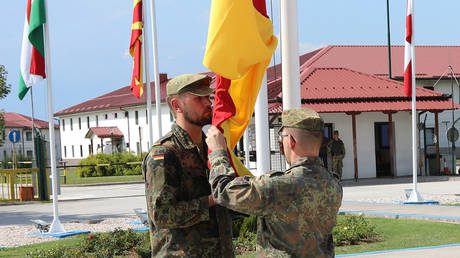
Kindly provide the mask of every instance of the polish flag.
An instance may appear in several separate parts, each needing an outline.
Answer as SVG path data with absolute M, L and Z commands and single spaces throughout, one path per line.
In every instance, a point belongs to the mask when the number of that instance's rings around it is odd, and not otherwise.
M 412 65 L 413 60 L 413 56 L 412 47 L 414 35 L 413 34 L 413 0 L 407 0 L 406 28 L 405 47 L 405 51 L 404 74 L 404 91 L 406 96 L 410 97 L 412 94 L 412 76 L 415 76 Z M 415 84 L 414 87 L 415 89 Z

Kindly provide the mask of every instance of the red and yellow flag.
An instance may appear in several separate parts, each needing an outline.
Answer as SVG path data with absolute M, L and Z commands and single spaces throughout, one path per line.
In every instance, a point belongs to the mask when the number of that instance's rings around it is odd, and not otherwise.
M 212 125 L 220 128 L 227 140 L 228 150 L 233 150 L 244 132 L 252 117 L 255 103 L 266 69 L 277 46 L 277 39 L 273 34 L 273 26 L 267 15 L 265 0 L 242 1 L 238 0 L 212 0 L 206 51 L 203 64 L 217 75 Z M 239 176 L 252 175 L 231 151 L 228 151 L 231 156 L 232 165 Z
M 132 80 L 130 88 L 133 94 L 138 98 L 142 97 L 143 91 L 143 76 L 142 69 L 143 71 L 142 58 L 142 32 L 143 28 L 142 13 L 142 0 L 134 0 L 134 8 L 133 17 L 131 38 L 130 43 L 130 47 L 129 51 L 134 60 Z

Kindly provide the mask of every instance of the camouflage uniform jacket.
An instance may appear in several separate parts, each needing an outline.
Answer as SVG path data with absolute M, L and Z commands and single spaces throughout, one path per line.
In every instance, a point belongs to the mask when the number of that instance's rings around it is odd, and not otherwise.
M 332 231 L 336 222 L 336 218 L 342 199 L 342 187 L 338 182 L 322 165 L 320 158 L 302 158 L 298 160 L 285 172 L 277 172 L 255 178 L 251 177 L 237 177 L 224 151 L 219 150 L 212 152 L 209 157 L 211 165 L 210 181 L 214 197 L 219 204 L 240 212 L 257 215 L 257 257 L 334 257 L 334 245 L 332 237 Z
M 345 150 L 343 141 L 340 139 L 337 140 L 337 141 L 334 139 L 332 139 L 330 145 L 331 151 L 330 151 L 333 158 L 334 159 L 338 159 L 342 160 L 344 158 L 345 154 Z
M 208 207 L 208 195 L 212 194 L 208 179 L 207 156 L 207 147 L 205 141 L 205 135 L 203 134 L 204 155 L 200 154 L 199 148 L 193 143 L 187 132 L 177 125 L 173 123 L 172 130 L 153 145 L 149 154 L 145 159 L 143 165 L 143 173 L 145 181 L 145 190 L 149 217 L 152 257 L 174 257 L 178 256 L 193 257 L 234 257 L 232 242 L 231 220 L 228 209 L 220 206 Z

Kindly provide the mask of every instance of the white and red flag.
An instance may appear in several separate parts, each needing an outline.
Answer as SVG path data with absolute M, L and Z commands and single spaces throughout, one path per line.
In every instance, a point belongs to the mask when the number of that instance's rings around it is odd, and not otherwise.
M 405 47 L 405 51 L 404 74 L 404 91 L 406 96 L 410 97 L 412 94 L 412 88 L 416 86 L 412 85 L 413 79 L 412 77 L 415 76 L 413 69 L 413 65 L 412 65 L 414 57 L 413 56 L 413 37 L 414 39 L 413 30 L 413 0 L 407 0 L 406 28 Z

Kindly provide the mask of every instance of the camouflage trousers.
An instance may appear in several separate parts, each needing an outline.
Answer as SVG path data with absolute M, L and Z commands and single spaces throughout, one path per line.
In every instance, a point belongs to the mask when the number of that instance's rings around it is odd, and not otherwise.
M 342 159 L 339 159 L 333 158 L 332 163 L 332 168 L 331 170 L 336 173 L 339 177 L 340 180 L 342 177 L 342 170 L 343 166 Z

